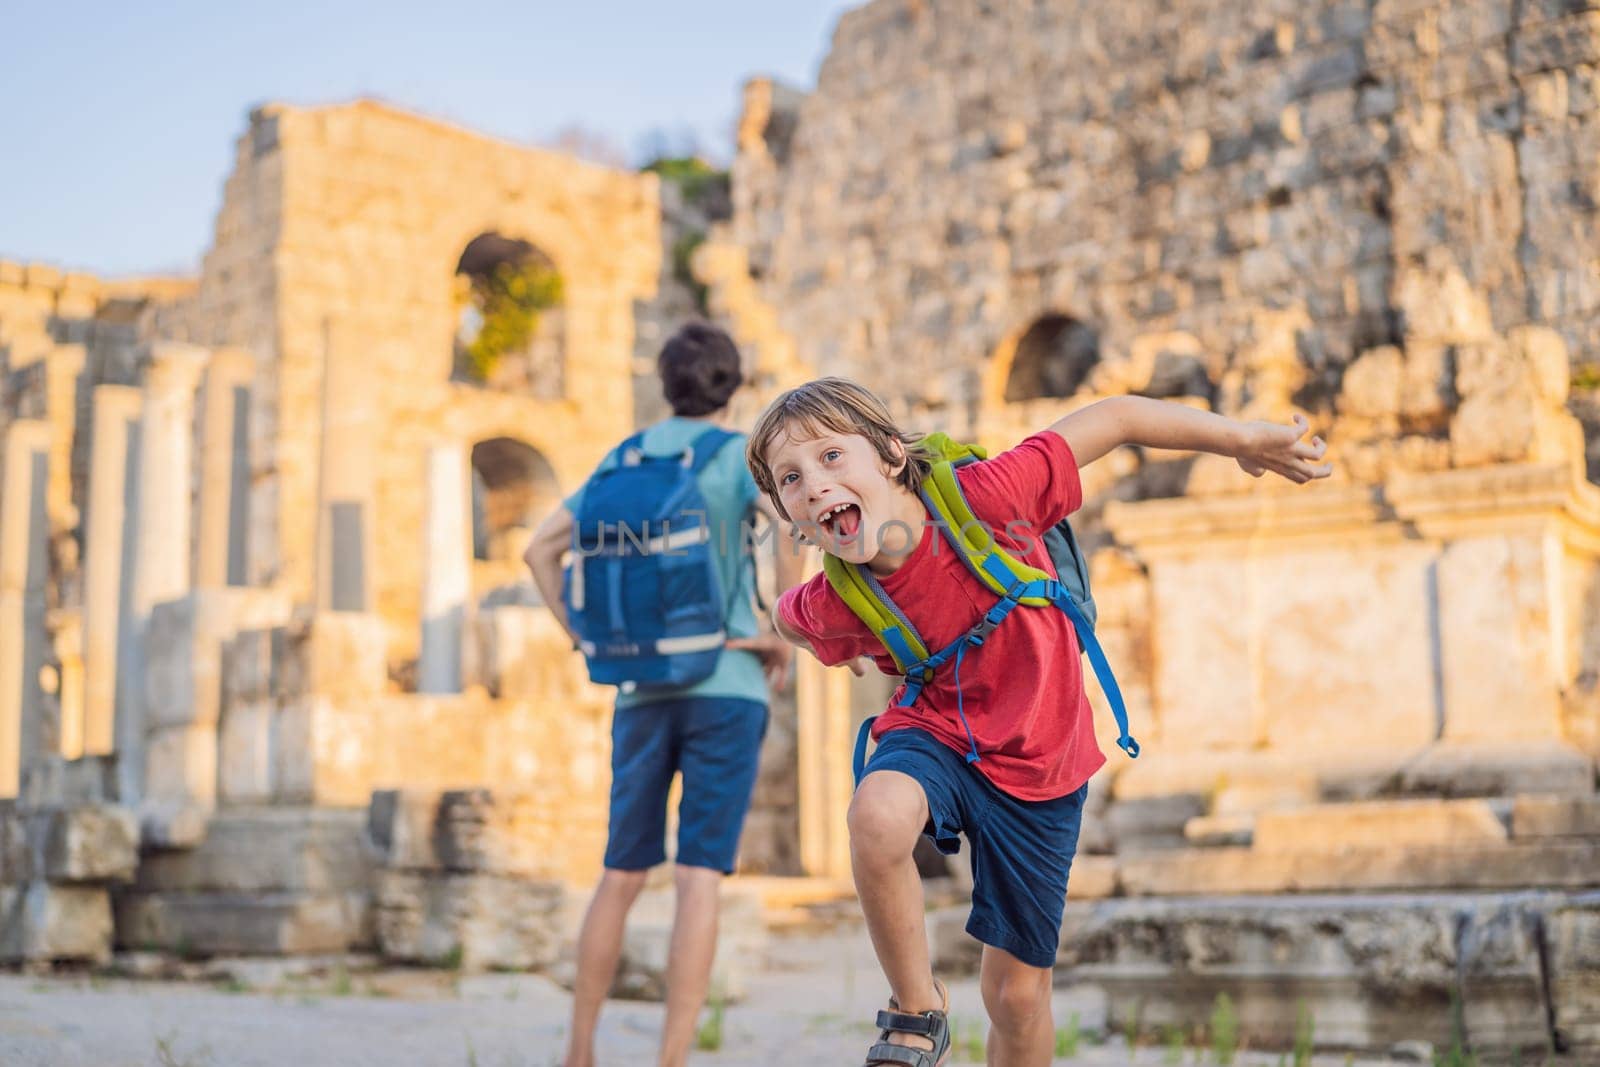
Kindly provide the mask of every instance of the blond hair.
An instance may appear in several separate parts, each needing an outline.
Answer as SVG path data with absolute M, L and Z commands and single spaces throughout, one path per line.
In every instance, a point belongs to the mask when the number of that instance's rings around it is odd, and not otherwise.
M 783 507 L 767 454 L 778 435 L 786 430 L 813 438 L 829 433 L 863 436 L 870 442 L 880 459 L 891 468 L 902 461 L 891 445 L 897 441 L 904 450 L 905 463 L 893 480 L 912 493 L 917 493 L 932 467 L 932 458 L 919 435 L 908 434 L 896 426 L 881 400 L 862 386 L 840 377 L 825 377 L 787 391 L 771 403 L 756 422 L 747 444 L 747 463 L 757 485 L 785 518 L 791 518 Z

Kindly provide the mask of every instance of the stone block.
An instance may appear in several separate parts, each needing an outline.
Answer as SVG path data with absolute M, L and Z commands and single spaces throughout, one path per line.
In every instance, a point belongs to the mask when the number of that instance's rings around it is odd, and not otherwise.
M 1242 846 L 1250 846 L 1257 817 L 1248 813 L 1225 815 L 1198 816 L 1187 821 L 1183 831 L 1186 842 L 1196 848 Z
M 282 660 L 273 667 L 280 695 L 314 695 L 334 699 L 358 698 L 384 692 L 387 682 L 386 652 L 388 645 L 387 622 L 379 615 L 348 612 L 323 612 L 288 629 L 281 645 Z
M 551 802 L 527 793 L 471 789 L 445 792 L 440 798 L 435 844 L 440 863 L 446 870 L 509 873 L 538 873 L 545 865 L 544 858 L 537 854 L 535 841 L 519 833 L 519 828 L 539 822 L 539 809 Z
M 964 905 L 930 911 L 926 917 L 926 928 L 933 970 L 937 975 L 950 977 L 978 974 L 983 945 L 966 931 L 965 927 L 971 908 Z
M 1088 855 L 1081 854 L 1074 857 L 1069 875 L 1068 894 L 1069 899 L 1098 899 L 1116 895 L 1118 890 L 1116 858 L 1110 856 Z
M 423 789 L 374 790 L 368 810 L 367 836 L 381 867 L 397 870 L 443 870 L 433 841 L 442 791 Z
M 1397 849 L 1348 847 L 1336 852 L 1298 851 L 1264 852 L 1254 848 L 1185 849 L 1119 857 L 1119 878 L 1123 894 L 1134 896 L 1188 896 L 1214 894 L 1270 894 L 1296 892 L 1414 891 L 1427 889 L 1500 890 L 1523 888 L 1574 889 L 1600 885 L 1600 843 L 1585 841 L 1555 841 L 1533 844 L 1513 843 L 1497 846 Z
M 671 890 L 645 890 L 630 913 L 619 971 L 610 995 L 627 999 L 662 1000 L 665 992 L 666 960 L 674 911 L 674 894 Z M 763 967 L 768 943 L 758 894 L 723 884 L 718 917 L 718 940 L 711 981 L 713 990 L 730 1002 L 744 999 L 750 977 Z M 557 978 L 570 988 L 572 974 L 569 967 Z
M 1579 750 L 1559 742 L 1521 744 L 1513 742 L 1493 743 L 1442 742 L 1432 746 L 1406 764 L 1399 776 L 1400 789 L 1404 794 L 1446 797 L 1499 797 L 1531 793 L 1591 795 L 1595 787 L 1595 763 Z
M 1600 795 L 1572 796 L 1526 794 L 1514 798 L 1510 833 L 1517 839 L 1560 837 L 1600 837 Z
M 116 937 L 119 947 L 140 950 L 163 950 L 181 955 L 300 955 L 340 952 L 372 945 L 371 895 L 366 892 L 332 893 L 125 892 L 118 894 L 115 904 Z
M 469 971 L 496 969 L 536 969 L 555 962 L 560 948 L 563 889 L 556 883 L 497 874 L 440 874 L 384 869 L 378 876 L 376 924 L 379 950 L 385 958 L 399 962 L 454 966 Z
M 1271 769 L 1252 772 L 1247 769 L 1233 769 L 1224 776 L 1212 795 L 1211 814 L 1217 816 L 1254 815 L 1261 812 L 1297 808 L 1314 803 L 1319 799 L 1320 785 L 1316 774 L 1284 766 L 1278 766 Z
M 156 727 L 203 725 L 215 726 L 220 716 L 225 683 L 222 670 L 223 648 L 241 632 L 260 632 L 283 624 L 291 611 L 286 595 L 275 590 L 229 588 L 195 590 L 180 598 L 156 605 L 152 610 L 146 636 L 145 694 L 149 725 Z
M 1180 793 L 1165 796 L 1118 798 L 1108 806 L 1104 817 L 1118 852 L 1135 851 L 1154 848 L 1176 848 L 1185 845 L 1184 827 L 1189 820 L 1206 813 L 1206 798 L 1200 794 Z
M 130 809 L 108 805 L 63 808 L 45 816 L 44 838 L 42 845 L 44 877 L 54 883 L 82 883 L 127 882 L 132 880 L 139 861 L 139 827 L 137 818 Z
M 248 698 L 225 696 L 222 717 L 217 731 L 218 767 L 217 795 L 220 804 L 266 804 L 273 799 L 272 757 L 274 746 L 274 725 L 277 714 L 276 702 L 271 696 Z M 224 655 L 225 670 L 230 657 Z
M 1482 904 L 1467 914 L 1458 939 L 1462 1014 L 1466 1040 L 1474 1048 L 1518 1048 L 1525 1054 L 1541 1054 L 1551 1050 L 1540 951 L 1540 922 L 1538 912 L 1526 899 L 1511 899 Z
M 67 886 L 35 881 L 23 886 L 0 886 L 0 962 L 41 961 L 84 961 L 102 963 L 110 958 L 112 943 L 112 920 L 109 890 L 98 886 Z
M 1400 348 L 1393 346 L 1383 346 L 1364 353 L 1348 368 L 1341 383 L 1340 412 L 1367 418 L 1378 419 L 1396 417 L 1400 413 L 1402 384 L 1404 379 L 1404 361 Z
M 20 885 L 32 880 L 37 870 L 27 834 L 27 822 L 13 801 L 0 801 L 0 885 Z
M 110 756 L 85 756 L 69 760 L 52 752 L 35 760 L 25 769 L 19 799 L 24 807 L 39 808 L 115 803 L 117 795 L 115 758 Z
M 1421 897 L 1389 896 L 1116 900 L 1067 904 L 1058 959 L 1058 979 L 1093 984 L 1108 992 L 1112 1019 L 1124 1019 L 1138 1004 L 1142 1025 L 1152 1029 L 1205 1025 L 1219 992 L 1227 992 L 1235 1004 L 1242 1039 L 1254 1047 L 1289 1047 L 1301 1004 L 1313 1013 L 1318 1046 L 1373 1048 L 1419 1038 L 1445 1047 L 1452 1037 L 1451 1002 L 1459 996 L 1460 930 L 1478 907 L 1493 915 L 1494 903 L 1441 894 Z M 1503 1004 L 1520 1003 L 1535 987 L 1528 985 L 1529 966 L 1537 961 L 1526 940 L 1487 937 L 1476 958 L 1477 996 L 1515 991 Z
M 1447 847 L 1461 845 L 1489 845 L 1507 840 L 1507 831 L 1487 802 L 1480 800 L 1398 800 L 1309 806 L 1293 810 L 1261 813 L 1256 817 L 1253 844 L 1257 852 L 1331 852 L 1346 848 L 1375 848 Z
M 177 849 L 193 848 L 203 841 L 209 818 L 209 811 L 196 805 L 174 801 L 148 801 L 140 805 L 139 814 L 141 848 L 148 850 Z
M 528 792 L 480 789 L 444 790 L 375 790 L 368 814 L 368 834 L 385 868 L 546 876 L 554 874 L 545 824 L 550 822 L 549 801 Z
M 1588 1056 L 1600 1061 L 1600 894 L 1588 894 L 1564 902 L 1546 914 L 1544 924 L 1544 947 L 1547 961 L 1551 1019 L 1556 1036 L 1563 1047 L 1580 1058 L 1579 1062 L 1590 1062 Z
M 203 840 L 192 850 L 149 852 L 139 868 L 136 889 L 146 892 L 201 891 L 227 893 L 333 893 L 370 891 L 374 859 L 365 846 L 363 819 L 359 811 L 305 808 L 263 809 L 224 809 L 210 818 Z
M 146 793 L 150 800 L 182 805 L 191 804 L 203 808 L 215 806 L 218 753 L 216 728 L 213 724 L 156 728 L 150 731 L 145 741 Z

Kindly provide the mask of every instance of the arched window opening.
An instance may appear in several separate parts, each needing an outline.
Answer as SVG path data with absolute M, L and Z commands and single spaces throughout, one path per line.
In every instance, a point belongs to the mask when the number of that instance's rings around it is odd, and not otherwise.
M 454 344 L 453 376 L 457 379 L 552 400 L 564 395 L 564 283 L 552 260 L 532 243 L 491 232 L 476 237 L 464 248 L 456 268 L 457 329 Z
M 1018 343 L 1006 383 L 1004 398 L 1008 403 L 1047 398 L 1067 398 L 1076 393 L 1100 358 L 1099 335 L 1093 328 L 1069 316 L 1050 314 L 1040 318 L 1026 331 Z
M 526 443 L 507 437 L 498 437 L 475 444 L 471 452 L 473 540 L 474 557 L 479 560 L 514 560 L 520 557 L 533 528 L 561 499 L 553 468 L 538 451 Z

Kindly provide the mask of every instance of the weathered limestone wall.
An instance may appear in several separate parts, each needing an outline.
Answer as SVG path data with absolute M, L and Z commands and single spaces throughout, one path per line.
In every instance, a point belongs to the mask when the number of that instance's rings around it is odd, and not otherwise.
M 417 532 L 424 528 L 427 448 L 507 436 L 529 443 L 548 461 L 564 489 L 585 475 L 604 449 L 631 429 L 632 302 L 653 293 L 659 256 L 655 178 L 602 169 L 558 154 L 522 148 L 369 102 L 344 106 L 306 109 L 272 105 L 254 113 L 225 193 L 215 241 L 194 299 L 162 321 L 176 335 L 248 348 L 258 360 L 260 387 L 251 427 L 255 492 L 249 573 L 252 583 L 279 582 L 298 600 L 310 600 L 320 584 L 317 562 L 328 554 L 326 509 L 332 504 L 356 504 L 371 558 L 362 559 L 373 599 L 357 609 L 380 613 L 390 624 L 389 644 L 398 660 L 415 656 L 423 574 Z M 457 263 L 468 242 L 487 231 L 530 242 L 552 259 L 564 281 L 565 353 L 572 368 L 566 397 L 551 402 L 450 383 Z M 365 499 L 347 500 L 330 494 L 364 480 Z M 354 466 L 371 477 L 342 479 L 339 468 Z M 342 447 L 329 459 L 326 434 L 338 435 Z
M 1485 327 L 1499 335 L 1524 322 L 1553 326 L 1581 364 L 1600 337 L 1600 270 L 1584 252 L 1597 238 L 1591 190 L 1600 176 L 1588 146 L 1600 139 L 1595 90 L 1600 24 L 1567 4 L 1478 0 L 1441 5 L 1404 2 L 1234 5 L 1198 0 L 1131 13 L 1083 3 L 989 5 L 957 0 L 880 0 L 843 15 L 814 93 L 801 102 L 781 166 L 767 148 L 741 147 L 733 233 L 801 358 L 821 372 L 855 374 L 930 418 L 951 422 L 981 393 L 985 364 L 1041 313 L 1069 314 L 1098 330 L 1103 373 L 1139 390 L 1151 380 L 1143 355 L 1192 360 L 1224 401 L 1241 402 L 1225 380 L 1255 340 L 1263 308 L 1304 314 L 1292 337 L 1306 371 L 1296 391 L 1305 406 L 1325 411 L 1346 367 L 1365 350 L 1402 339 L 1454 305 L 1457 291 L 1481 294 Z M 1142 336 L 1181 333 L 1152 347 Z
M 1334 483 L 1280 495 L 1224 461 L 1120 452 L 1087 469 L 1081 529 L 1095 548 L 1102 632 L 1147 754 L 1116 781 L 1119 798 L 1208 797 L 1243 776 L 1272 780 L 1252 806 L 1390 792 L 1505 796 L 1525 788 L 1591 793 L 1599 722 L 1600 494 L 1600 423 L 1593 358 L 1600 307 L 1592 199 L 1600 23 L 1566 4 L 1501 2 L 1141 5 L 1132 13 L 1075 3 L 994 5 L 958 0 L 877 0 L 842 16 L 815 91 L 804 97 L 760 79 L 748 84 L 734 175 L 735 215 L 695 261 L 715 305 L 756 353 L 766 389 L 831 372 L 863 379 L 914 429 L 945 428 L 1003 448 L 1082 404 L 1127 392 L 1169 398 L 1248 419 L 1307 414 L 1337 459 Z M 835 700 L 802 677 L 802 734 L 827 731 Z M 839 803 L 843 789 L 802 762 L 800 790 Z M 1327 774 L 1288 790 L 1308 762 Z

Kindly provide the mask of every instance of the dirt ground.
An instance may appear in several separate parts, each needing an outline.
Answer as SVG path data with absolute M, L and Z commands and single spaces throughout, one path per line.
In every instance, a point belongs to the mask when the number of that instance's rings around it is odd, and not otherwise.
M 467 976 L 435 971 L 362 970 L 335 963 L 310 976 L 295 976 L 279 961 L 241 961 L 209 982 L 166 982 L 90 975 L 0 975 L 0 1063 L 8 1067 L 281 1067 L 437 1065 L 460 1067 L 552 1067 L 560 1064 L 570 995 L 545 976 L 517 974 Z M 703 1065 L 859 1065 L 875 1032 L 870 1021 L 887 994 L 861 926 L 844 924 L 829 929 L 795 930 L 774 938 L 766 968 L 751 979 L 748 998 L 723 1010 L 719 1021 L 709 1009 L 700 1033 L 705 1046 L 691 1061 Z M 1213 1050 L 1155 1045 L 1130 1050 L 1121 1034 L 1107 1035 L 1105 999 L 1092 989 L 1062 989 L 1056 995 L 1059 1065 L 1142 1067 L 1217 1063 Z M 602 1065 L 651 1065 L 663 1010 L 659 1004 L 612 1001 L 603 1013 L 597 1053 Z M 952 1021 L 958 1044 L 951 1064 L 981 1063 L 982 1007 L 975 978 L 952 982 Z M 1406 1061 L 1317 1055 L 1317 1067 L 1369 1067 Z M 1289 1060 L 1281 1053 L 1244 1053 L 1234 1061 L 1242 1067 L 1274 1067 Z

